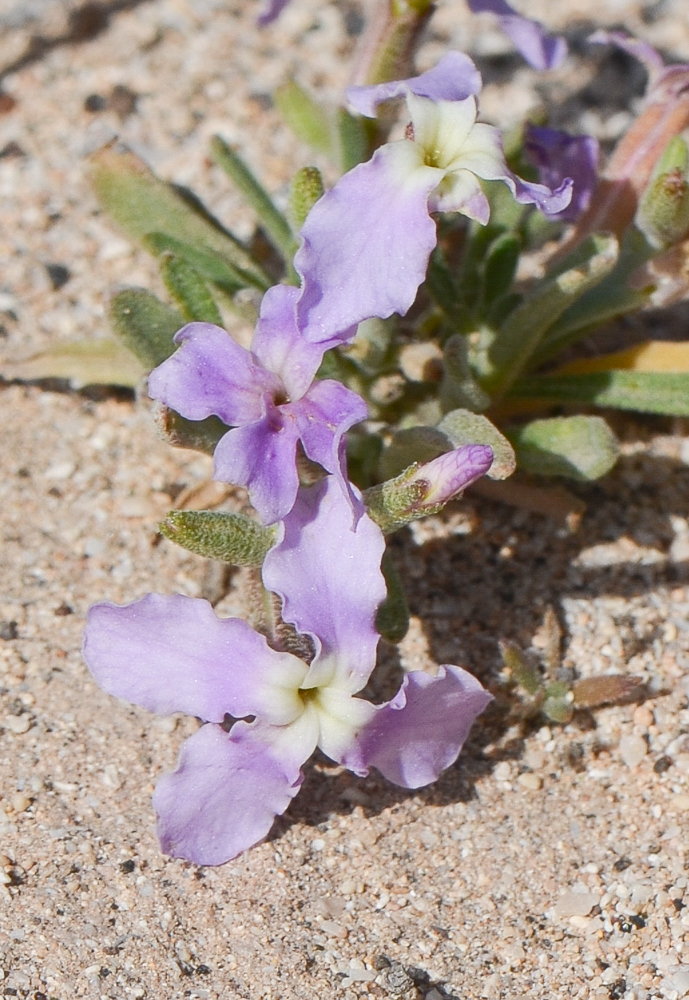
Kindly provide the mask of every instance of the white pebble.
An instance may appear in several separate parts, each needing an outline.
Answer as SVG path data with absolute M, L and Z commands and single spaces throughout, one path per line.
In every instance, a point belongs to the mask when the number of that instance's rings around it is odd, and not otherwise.
M 637 766 L 643 759 L 647 755 L 648 749 L 646 742 L 642 737 L 633 735 L 623 736 L 620 740 L 619 747 L 621 758 L 626 765 L 631 768 Z
M 26 714 L 18 716 L 10 716 L 5 719 L 3 724 L 6 729 L 16 735 L 20 735 L 25 733 L 31 728 L 32 720 L 30 716 Z
M 584 892 L 568 891 L 555 902 L 554 911 L 555 915 L 560 917 L 583 916 L 587 916 L 593 908 L 599 903 L 600 895 L 591 893 Z
M 529 791 L 539 791 L 542 786 L 542 779 L 537 775 L 531 772 L 526 772 L 519 775 L 517 779 L 518 783 L 524 788 Z

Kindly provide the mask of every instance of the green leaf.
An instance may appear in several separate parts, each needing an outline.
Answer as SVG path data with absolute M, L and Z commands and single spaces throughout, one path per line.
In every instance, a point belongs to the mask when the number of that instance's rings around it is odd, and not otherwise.
M 289 127 L 299 139 L 319 152 L 332 157 L 333 149 L 331 122 L 328 114 L 314 98 L 294 80 L 289 80 L 274 92 L 275 105 Z
M 132 388 L 136 387 L 144 373 L 141 364 L 127 348 L 113 338 L 62 341 L 19 362 L 4 362 L 2 366 L 2 378 L 28 381 L 52 378 L 69 380 L 74 389 L 89 385 L 117 385 Z
M 448 411 L 459 408 L 479 412 L 488 408 L 491 402 L 490 398 L 475 380 L 469 361 L 469 351 L 466 337 L 461 334 L 455 334 L 446 341 L 444 348 L 444 372 L 440 390 L 440 398 L 444 410 Z
M 222 326 L 222 316 L 205 282 L 194 268 L 183 259 L 170 252 L 165 252 L 160 259 L 161 276 L 168 290 L 177 303 L 187 321 L 195 321 L 206 322 Z
M 447 436 L 436 428 L 427 426 L 417 426 L 396 431 L 390 443 L 381 456 L 379 469 L 381 478 L 385 480 L 394 478 L 414 463 L 423 464 L 450 450 L 452 445 Z
M 344 173 L 350 170 L 359 163 L 367 159 L 369 155 L 369 120 L 351 114 L 344 108 L 338 108 L 336 112 L 335 134 L 339 153 L 338 157 L 340 170 Z
M 511 387 L 509 398 L 525 398 L 556 403 L 587 405 L 676 416 L 689 416 L 689 373 L 653 372 L 638 372 L 625 370 L 593 373 L 584 375 L 539 376 L 521 379 Z
M 546 475 L 558 475 L 581 481 L 595 480 L 606 474 L 615 464 L 619 455 L 619 443 L 603 417 L 578 415 L 537 420 L 505 432 L 515 448 L 519 468 L 524 471 Z
M 192 421 L 183 417 L 168 407 L 161 406 L 155 410 L 156 425 L 161 435 L 171 446 L 194 450 L 212 455 L 219 441 L 230 428 L 216 416 L 212 416 L 200 421 Z
M 566 347 L 575 342 L 600 325 L 622 315 L 638 310 L 645 305 L 652 291 L 652 287 L 640 288 L 632 287 L 630 281 L 635 272 L 652 258 L 656 252 L 638 230 L 632 229 L 627 233 L 615 266 L 604 274 L 601 281 L 589 288 L 556 317 L 533 354 L 532 366 L 538 365 L 556 356 Z M 573 252 L 578 253 L 589 241 Z M 598 241 L 602 237 L 593 237 Z
M 594 236 L 588 243 L 589 255 L 584 262 L 568 269 L 554 278 L 540 282 L 508 316 L 503 325 L 497 332 L 488 350 L 486 374 L 481 383 L 493 397 L 503 394 L 527 365 L 545 333 L 569 306 L 612 271 L 618 257 L 618 244 L 614 236 Z
M 493 302 L 507 293 L 510 289 L 516 270 L 522 245 L 520 239 L 513 234 L 507 233 L 497 238 L 491 245 L 485 261 L 484 271 L 483 294 L 484 308 L 488 309 Z
M 493 449 L 494 461 L 486 476 L 492 479 L 505 479 L 513 473 L 516 467 L 516 458 L 511 444 L 489 419 L 482 415 L 471 412 L 465 409 L 456 409 L 445 415 L 436 428 L 449 438 L 454 448 L 469 444 L 479 444 L 488 445 Z
M 164 233 L 155 232 L 146 236 L 143 241 L 145 247 L 158 258 L 169 251 L 194 268 L 203 279 L 211 282 L 231 296 L 241 289 L 252 286 L 251 277 L 229 263 L 223 258 L 214 252 L 202 250 Z
M 184 324 L 185 320 L 182 314 L 168 306 L 147 290 L 132 288 L 125 289 L 114 295 L 109 304 L 109 318 L 114 330 L 121 339 L 128 350 L 137 357 L 147 371 L 156 367 L 169 357 L 175 350 L 174 335 Z
M 226 562 L 236 566 L 260 567 L 268 551 L 276 542 L 276 528 L 262 526 L 247 516 L 240 514 L 212 511 L 171 511 L 159 526 L 161 534 L 188 550 L 205 557 Z
M 288 269 L 291 269 L 291 263 L 298 244 L 286 219 L 277 208 L 268 193 L 234 149 L 225 142 L 221 137 L 216 135 L 211 142 L 211 154 L 215 161 L 233 181 L 255 212 L 270 241 L 282 256 Z
M 381 568 L 387 585 L 387 596 L 378 609 L 376 617 L 376 629 L 388 642 L 396 644 L 402 641 L 409 628 L 409 612 L 400 575 L 388 551 L 383 556 Z
M 134 153 L 108 147 L 99 151 L 92 160 L 92 180 L 97 197 L 103 207 L 130 237 L 140 242 L 151 233 L 163 233 L 203 251 L 217 254 L 243 273 L 255 288 L 266 290 L 271 282 L 240 241 L 221 227 L 205 210 L 193 196 L 157 178 Z

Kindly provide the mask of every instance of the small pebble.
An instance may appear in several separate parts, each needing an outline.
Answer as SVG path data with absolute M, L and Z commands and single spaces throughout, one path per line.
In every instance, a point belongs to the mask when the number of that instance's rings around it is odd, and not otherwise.
M 689 794 L 685 793 L 679 793 L 674 795 L 671 801 L 671 807 L 680 811 L 689 811 Z
M 579 916 L 586 917 L 590 912 L 600 901 L 600 895 L 591 893 L 570 891 L 559 898 L 556 902 L 554 908 L 555 915 L 561 917 L 568 917 Z
M 31 798 L 21 792 L 17 792 L 10 797 L 10 804 L 14 810 L 19 813 L 23 812 L 31 805 Z
M 623 736 L 620 740 L 619 747 L 621 758 L 626 765 L 631 768 L 637 766 L 643 759 L 647 755 L 648 747 L 645 740 L 639 736 L 631 735 L 629 736 Z
M 5 718 L 3 724 L 6 729 L 16 735 L 20 735 L 25 733 L 31 728 L 32 722 L 32 718 L 27 713 L 19 716 L 10 716 Z
M 640 705 L 634 710 L 633 717 L 634 724 L 646 728 L 652 725 L 654 721 L 654 717 L 652 712 L 646 705 Z
M 542 786 L 542 779 L 537 775 L 531 772 L 526 772 L 519 775 L 517 779 L 518 783 L 524 788 L 529 791 L 539 791 Z

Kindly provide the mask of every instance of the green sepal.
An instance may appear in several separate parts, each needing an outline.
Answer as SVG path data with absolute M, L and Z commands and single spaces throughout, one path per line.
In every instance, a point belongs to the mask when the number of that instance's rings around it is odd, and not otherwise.
M 580 481 L 591 481 L 600 478 L 613 468 L 619 456 L 619 442 L 605 420 L 598 416 L 577 415 L 535 420 L 523 425 L 506 430 L 506 435 L 514 447 L 518 466 L 522 471 L 544 475 L 557 475 Z
M 222 326 L 222 316 L 205 282 L 196 270 L 182 258 L 170 252 L 165 252 L 160 259 L 160 270 L 163 281 L 187 321 L 195 321 L 206 322 Z
M 378 609 L 375 622 L 376 628 L 383 638 L 394 645 L 401 642 L 409 629 L 409 611 L 400 575 L 389 552 L 385 551 L 381 566 L 387 587 L 387 596 Z
M 463 334 L 454 334 L 444 344 L 444 372 L 440 390 L 441 405 L 444 411 L 450 411 L 459 408 L 477 412 L 487 409 L 491 402 L 490 398 L 483 390 L 474 377 L 469 361 L 469 350 L 466 338 Z
M 216 416 L 212 416 L 200 421 L 192 421 L 185 418 L 172 409 L 161 405 L 155 411 L 155 422 L 161 436 L 172 446 L 202 452 L 212 456 L 219 441 L 230 428 Z
M 300 169 L 293 178 L 290 191 L 290 207 L 291 215 L 297 230 L 301 228 L 310 210 L 316 202 L 324 193 L 324 187 L 321 174 L 317 167 L 307 166 Z
M 625 370 L 614 370 L 585 374 L 538 376 L 521 379 L 510 388 L 509 399 L 515 398 L 546 402 L 583 405 L 594 405 L 602 407 L 675 416 L 689 416 L 689 373 L 661 372 L 640 372 Z
M 182 547 L 204 557 L 221 561 L 240 567 L 260 567 L 268 551 L 276 542 L 276 528 L 264 526 L 242 514 L 213 511 L 171 511 L 158 527 L 161 534 Z
M 241 158 L 221 137 L 216 135 L 211 142 L 211 155 L 215 161 L 233 181 L 255 212 L 270 241 L 282 256 L 287 268 L 291 271 L 291 261 L 298 246 L 288 222 L 275 205 L 268 193 Z
M 375 521 L 384 533 L 389 534 L 420 518 L 436 513 L 442 509 L 442 505 L 431 508 L 422 506 L 428 492 L 428 484 L 422 480 L 414 479 L 419 467 L 419 463 L 414 463 L 399 475 L 364 491 L 363 495 L 369 516 Z
M 493 464 L 486 475 L 492 479 L 507 479 L 516 469 L 516 460 L 513 447 L 507 439 L 488 418 L 465 409 L 456 409 L 446 414 L 436 428 L 448 437 L 454 449 L 469 444 L 481 444 L 491 446 L 494 456 Z
M 129 236 L 140 242 L 151 233 L 164 233 L 200 250 L 214 252 L 242 271 L 257 288 L 265 290 L 272 283 L 240 241 L 220 225 L 190 192 L 178 188 L 159 179 L 134 153 L 107 147 L 97 153 L 92 162 L 92 180 L 97 197 L 103 207 Z
M 618 258 L 618 243 L 612 235 L 594 236 L 588 242 L 586 259 L 552 278 L 540 282 L 508 316 L 503 325 L 496 333 L 487 353 L 485 375 L 481 383 L 493 397 L 502 395 L 528 364 L 545 333 L 561 315 L 589 289 L 598 284 L 612 271 Z

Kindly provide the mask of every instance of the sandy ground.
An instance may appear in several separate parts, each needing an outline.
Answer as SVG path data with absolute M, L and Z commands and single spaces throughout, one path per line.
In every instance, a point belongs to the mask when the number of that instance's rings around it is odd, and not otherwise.
M 474 497 L 394 542 L 415 617 L 398 657 L 404 665 L 458 662 L 494 686 L 500 670 L 498 639 L 511 639 L 539 654 L 545 609 L 552 605 L 564 627 L 563 666 L 583 677 L 615 670 L 645 681 L 649 698 L 549 728 L 512 726 L 498 707 L 484 714 L 459 762 L 431 788 L 410 794 L 373 776 L 363 781 L 319 758 L 308 766 L 303 789 L 268 841 L 225 867 L 204 869 L 160 855 L 149 800 L 154 781 L 198 723 L 185 718 L 158 718 L 101 694 L 86 673 L 79 651 L 86 608 L 95 600 L 129 601 L 148 591 L 212 594 L 216 578 L 207 563 L 155 538 L 155 525 L 182 487 L 201 483 L 211 470 L 207 457 L 171 451 L 155 437 L 146 407 L 120 395 L 55 391 L 39 385 L 5 383 L 0 394 L 3 464 L 0 515 L 0 996 L 38 999 L 223 998 L 395 997 L 674 1000 L 689 993 L 688 825 L 689 821 L 689 432 L 681 422 L 618 420 L 625 454 L 613 476 L 579 493 L 589 506 L 577 533 L 554 521 Z M 252 219 L 205 153 L 215 131 L 237 144 L 280 198 L 294 169 L 311 159 L 281 124 L 267 95 L 290 71 L 335 101 L 345 81 L 357 23 L 357 7 L 296 0 L 277 26 L 258 32 L 253 2 L 162 0 L 79 5 L 65 0 L 0 0 L 0 261 L 0 359 L 12 360 L 72 335 L 103 336 L 106 296 L 120 282 L 158 287 L 153 266 L 100 214 L 87 182 L 86 155 L 117 133 L 166 177 L 191 186 L 244 236 Z M 592 21 L 636 30 L 677 59 L 689 59 L 686 1 L 645 3 L 620 0 L 520 4 L 568 31 L 575 50 L 565 69 L 545 79 L 524 68 L 485 19 L 469 18 L 460 0 L 441 5 L 418 63 L 428 67 L 449 43 L 480 56 L 488 81 L 483 111 L 502 125 L 543 99 L 564 98 L 569 121 L 612 140 L 628 123 L 644 83 L 630 61 L 579 55 Z M 241 614 L 246 577 L 239 573 L 218 611 Z M 106 106 L 118 84 L 136 95 L 129 111 Z

